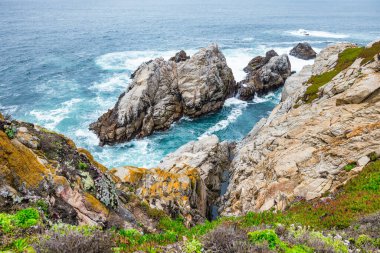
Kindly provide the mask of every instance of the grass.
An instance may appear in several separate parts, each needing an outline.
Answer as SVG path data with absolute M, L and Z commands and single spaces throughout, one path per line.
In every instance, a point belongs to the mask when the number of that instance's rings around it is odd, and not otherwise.
M 348 172 L 355 168 L 357 166 L 356 162 L 351 162 L 353 163 L 350 163 L 344 166 L 343 169 Z
M 312 103 L 319 95 L 319 89 L 329 82 L 337 75 L 342 71 L 346 69 L 353 64 L 354 61 L 359 58 L 362 58 L 361 65 L 363 65 L 369 62 L 373 59 L 376 54 L 380 53 L 380 42 L 376 42 L 378 43 L 374 43 L 372 47 L 368 48 L 361 47 L 351 48 L 346 49 L 338 55 L 338 60 L 336 66 L 331 70 L 327 72 L 315 76 L 311 76 L 308 82 L 310 84 L 305 93 L 302 99 L 305 103 Z

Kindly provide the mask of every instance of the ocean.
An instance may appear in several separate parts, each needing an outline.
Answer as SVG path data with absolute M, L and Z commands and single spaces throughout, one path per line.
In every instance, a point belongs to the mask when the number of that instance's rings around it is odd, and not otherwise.
M 163 0 L 159 1 L 147 0 L 111 0 L 107 1 L 91 0 L 0 0 L 0 111 L 20 120 L 32 122 L 64 134 L 74 140 L 78 146 L 88 149 L 97 160 L 110 168 L 126 165 L 153 167 L 167 154 L 188 142 L 209 134 L 216 134 L 221 140 L 240 141 L 262 117 L 266 117 L 279 102 L 281 90 L 244 102 L 234 98 L 228 99 L 221 111 L 196 119 L 183 118 L 167 131 L 156 133 L 148 137 L 113 146 L 99 147 L 97 137 L 88 130 L 88 125 L 113 106 L 119 96 L 130 84 L 130 74 L 143 62 L 158 57 L 169 58 L 182 49 L 191 54 L 215 41 L 220 46 L 237 81 L 244 78 L 243 69 L 253 57 L 274 49 L 279 53 L 286 53 L 299 42 L 307 41 L 318 51 L 332 43 L 346 41 L 364 45 L 380 37 L 380 24 L 379 20 L 380 4 L 379 0 L 334 0 L 310 0 L 306 1 L 294 0 L 234 0 Z M 290 57 L 293 71 L 298 71 L 306 64 L 310 64 L 314 61 L 305 61 Z M 304 36 L 304 30 L 310 35 Z

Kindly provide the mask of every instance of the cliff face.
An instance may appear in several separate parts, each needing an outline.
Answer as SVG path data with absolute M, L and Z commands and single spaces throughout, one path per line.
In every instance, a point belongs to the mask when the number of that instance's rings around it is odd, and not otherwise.
M 303 198 L 309 200 L 320 197 L 325 193 L 335 190 L 356 174 L 367 164 L 374 153 L 380 154 L 380 43 L 376 42 L 363 49 L 351 44 L 338 44 L 325 49 L 317 56 L 314 66 L 305 66 L 301 72 L 290 77 L 285 84 L 282 101 L 273 111 L 268 118 L 260 121 L 242 142 L 237 145 L 235 155 L 230 168 L 230 185 L 224 198 L 223 215 L 238 215 L 251 211 L 267 210 L 271 208 L 283 209 L 293 200 Z

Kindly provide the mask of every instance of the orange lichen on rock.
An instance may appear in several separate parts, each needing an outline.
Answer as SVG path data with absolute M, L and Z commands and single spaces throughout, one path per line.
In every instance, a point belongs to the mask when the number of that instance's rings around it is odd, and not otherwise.
M 38 158 L 32 151 L 16 140 L 10 140 L 6 134 L 2 131 L 0 131 L 0 175 L 7 180 L 9 184 L 19 188 L 24 182 L 28 187 L 37 188 L 44 179 L 46 175 L 50 174 L 50 170 L 43 165 L 38 159 Z
M 101 213 L 105 215 L 106 216 L 108 216 L 109 212 L 109 211 L 106 206 L 102 203 L 96 198 L 92 195 L 86 192 L 84 192 L 84 195 L 85 205 L 88 209 L 97 213 Z
M 350 138 L 358 136 L 363 134 L 363 132 L 369 132 L 380 128 L 380 122 L 375 122 L 377 123 L 370 124 L 363 126 L 358 127 L 354 129 L 349 133 L 345 136 L 348 138 Z
M 108 169 L 103 165 L 96 161 L 89 151 L 83 148 L 78 148 L 77 151 L 81 154 L 85 155 L 87 157 L 91 164 L 98 168 L 104 173 L 108 171 Z

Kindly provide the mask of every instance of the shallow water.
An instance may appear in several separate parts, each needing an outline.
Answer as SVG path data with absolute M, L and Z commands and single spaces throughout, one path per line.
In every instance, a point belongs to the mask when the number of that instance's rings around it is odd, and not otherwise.
M 163 156 L 189 141 L 206 134 L 216 134 L 223 140 L 240 140 L 261 117 L 266 117 L 279 101 L 280 90 L 245 103 L 236 99 L 229 99 L 221 111 L 195 120 L 184 119 L 174 124 L 170 130 L 158 133 L 146 138 L 110 147 L 99 147 L 97 137 L 89 131 L 87 126 L 114 104 L 121 92 L 125 90 L 130 82 L 129 76 L 142 62 L 157 57 L 168 58 L 181 48 L 192 54 L 202 47 L 214 42 L 219 44 L 237 80 L 244 78 L 243 68 L 251 58 L 273 48 L 279 53 L 286 53 L 298 42 L 307 41 L 318 50 L 336 41 L 348 41 L 365 44 L 380 36 L 380 23 L 378 19 L 380 4 L 377 0 L 336 0 L 333 5 L 327 0 L 296 1 L 286 0 L 252 1 L 244 0 L 240 1 L 214 0 L 209 1 L 193 0 L 176 1 L 172 0 L 161 1 L 145 0 L 140 1 L 124 0 L 102 1 L 15 0 L 1 0 L 0 5 L 0 110 L 12 114 L 15 118 L 36 123 L 69 136 L 80 146 L 89 149 L 98 160 L 109 167 L 128 165 L 151 167 L 157 164 Z M 293 70 L 299 71 L 303 65 L 313 63 L 291 58 Z

